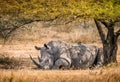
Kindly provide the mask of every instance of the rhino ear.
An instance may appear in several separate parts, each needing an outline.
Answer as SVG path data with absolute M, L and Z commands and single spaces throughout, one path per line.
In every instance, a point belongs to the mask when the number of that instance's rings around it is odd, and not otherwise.
M 48 50 L 49 48 L 50 47 L 46 45 L 48 44 L 44 44 L 44 48 L 45 46 Z
M 36 50 L 41 50 L 41 48 L 36 46 L 35 47 Z

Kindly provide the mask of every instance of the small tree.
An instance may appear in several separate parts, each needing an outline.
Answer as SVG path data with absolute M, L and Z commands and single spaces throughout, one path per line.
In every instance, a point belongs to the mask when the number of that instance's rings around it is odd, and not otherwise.
M 103 46 L 104 60 L 104 64 L 106 65 L 113 62 L 113 63 L 117 62 L 116 55 L 117 55 L 118 45 L 117 44 L 118 38 L 120 34 L 120 28 L 119 30 L 115 32 L 114 29 L 115 31 L 114 25 L 115 27 L 115 22 L 118 22 L 116 21 L 112 22 L 114 21 L 110 20 L 108 22 L 101 20 L 99 21 L 95 19 L 96 26 L 98 30 L 100 37 L 102 41 Z M 104 33 L 101 25 L 100 22 L 106 27 L 104 28 L 107 28 L 108 32 L 107 30 L 107 34 L 105 37 L 105 33 Z
M 117 55 L 118 46 L 117 42 L 118 44 L 118 38 L 120 34 L 120 26 L 119 28 L 116 32 L 115 29 L 115 24 L 116 22 L 120 22 L 120 0 L 97 0 L 100 1 L 102 6 L 99 8 L 98 9 L 98 10 L 95 14 L 97 15 L 93 17 L 95 18 L 94 20 L 98 31 L 103 45 L 104 62 L 104 65 L 106 65 L 110 63 L 114 63 L 117 62 L 117 57 L 116 59 Z M 104 27 L 105 28 L 107 29 L 108 30 L 104 32 L 102 26 L 103 23 Z M 100 13 L 97 13 L 98 12 L 100 11 Z

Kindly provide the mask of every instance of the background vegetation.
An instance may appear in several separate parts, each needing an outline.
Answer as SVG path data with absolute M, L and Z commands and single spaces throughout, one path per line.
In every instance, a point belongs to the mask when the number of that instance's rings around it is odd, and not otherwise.
M 14 31 L 21 26 L 25 24 L 32 23 L 30 22 L 37 21 L 52 21 L 53 24 L 67 24 L 74 21 L 81 21 L 81 19 L 91 18 L 95 18 L 112 19 L 114 20 L 120 17 L 120 0 L 0 0 L 0 37 L 4 38 L 8 38 L 13 31 Z

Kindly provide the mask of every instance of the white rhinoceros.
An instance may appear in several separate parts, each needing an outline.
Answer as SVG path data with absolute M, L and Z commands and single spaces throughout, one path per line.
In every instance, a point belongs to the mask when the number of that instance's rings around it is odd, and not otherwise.
M 96 66 L 101 66 L 103 63 L 103 51 L 102 49 L 92 45 L 89 45 L 81 43 L 74 45 L 69 44 L 62 41 L 50 41 L 50 42 L 46 44 L 45 43 L 43 47 L 39 47 L 35 46 L 36 49 L 39 50 L 40 50 L 40 56 L 38 56 L 39 63 L 34 60 L 30 55 L 30 57 L 34 64 L 38 66 L 41 69 L 58 69 L 62 68 L 66 69 L 73 68 L 77 69 L 78 68 L 90 68 Z

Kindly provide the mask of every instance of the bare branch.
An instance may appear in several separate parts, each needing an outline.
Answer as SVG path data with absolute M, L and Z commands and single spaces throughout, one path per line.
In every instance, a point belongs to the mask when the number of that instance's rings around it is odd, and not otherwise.
M 10 30 L 12 28 L 0 28 L 1 32 L 2 31 Z
M 108 30 L 111 26 L 112 28 L 115 24 L 115 21 L 109 20 L 110 21 L 100 20 L 100 21 Z
M 108 29 L 109 26 L 107 22 L 103 21 L 100 22 Z
M 17 29 L 26 24 L 28 24 L 35 21 L 32 20 L 23 20 L 21 21 L 25 21 L 17 25 L 13 25 L 12 24 L 13 28 L 11 28 L 9 32 L 6 34 L 4 38 L 7 40 L 11 33 L 15 31 Z
M 103 44 L 105 41 L 105 35 L 102 29 L 100 22 L 95 19 L 94 20 L 97 28 L 102 41 Z
M 120 29 L 115 33 L 117 37 L 120 35 Z

